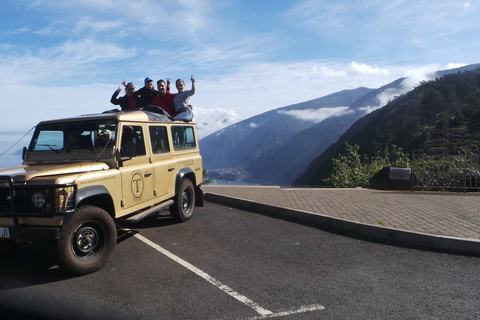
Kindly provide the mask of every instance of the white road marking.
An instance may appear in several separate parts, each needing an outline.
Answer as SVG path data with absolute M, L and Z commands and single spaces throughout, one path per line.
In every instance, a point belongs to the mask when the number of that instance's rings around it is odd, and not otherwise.
M 303 306 L 297 309 L 281 312 L 273 313 L 269 315 L 263 315 L 245 319 L 248 320 L 252 320 L 263 319 L 279 317 L 285 316 L 302 313 L 309 312 L 324 310 L 325 308 L 324 306 L 317 304 L 312 304 L 314 305 Z
M 246 319 L 247 320 L 252 320 L 272 318 L 285 316 L 302 313 L 323 310 L 326 308 L 318 304 L 303 306 L 298 309 L 274 313 L 273 312 L 262 307 L 245 296 L 235 291 L 231 288 L 223 284 L 219 281 L 191 264 L 170 252 L 157 244 L 137 233 L 132 234 L 138 239 L 186 268 L 199 276 L 219 289 L 223 291 L 235 299 L 241 302 L 260 314 L 260 316 Z M 131 231 L 131 230 L 124 228 L 125 231 Z
M 245 296 L 238 293 L 231 288 L 223 284 L 219 281 L 191 264 L 175 255 L 158 245 L 146 238 L 137 233 L 133 235 L 136 236 L 135 237 L 171 259 L 176 262 L 193 272 L 202 278 L 226 293 L 232 297 L 246 305 L 254 310 L 261 315 L 264 316 L 272 315 L 274 313 L 271 311 L 263 308 L 253 301 L 249 299 Z

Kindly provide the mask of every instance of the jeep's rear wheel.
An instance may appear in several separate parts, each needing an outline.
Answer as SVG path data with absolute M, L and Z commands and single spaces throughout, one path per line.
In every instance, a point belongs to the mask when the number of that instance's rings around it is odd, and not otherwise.
M 108 261 L 112 255 L 116 244 L 117 233 L 115 225 L 112 219 L 107 212 L 100 208 L 93 206 L 82 206 L 72 215 L 70 220 L 63 226 L 58 244 L 58 254 L 60 266 L 70 272 L 79 275 L 91 273 L 100 270 Z
M 183 179 L 180 188 L 175 196 L 174 200 L 174 204 L 170 208 L 170 212 L 174 220 L 181 222 L 188 220 L 192 217 L 194 211 L 195 205 L 195 190 L 192 182 L 188 179 Z

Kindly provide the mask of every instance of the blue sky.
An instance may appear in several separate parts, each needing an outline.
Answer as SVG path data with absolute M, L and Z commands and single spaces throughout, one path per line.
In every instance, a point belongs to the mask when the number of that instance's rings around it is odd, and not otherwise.
M 363 86 L 376 88 L 401 77 L 411 75 L 414 82 L 425 77 L 426 72 L 480 62 L 478 55 L 480 51 L 480 1 L 426 0 L 342 0 L 334 1 L 312 0 L 294 1 L 272 0 L 247 1 L 237 0 L 182 0 L 178 1 L 146 0 L 129 1 L 119 0 L 68 0 L 58 1 L 36 0 L 3 0 L 0 4 L 0 101 L 4 115 L 0 119 L 0 141 L 10 141 L 23 134 L 41 120 L 105 111 L 114 107 L 108 101 L 123 79 L 134 82 L 137 88 L 143 87 L 143 79 L 148 76 L 156 80 L 167 77 L 185 79 L 188 87 L 191 73 L 195 76 L 197 92 L 192 98 L 195 117 L 203 136 L 235 122 L 272 109 L 320 97 L 338 91 Z

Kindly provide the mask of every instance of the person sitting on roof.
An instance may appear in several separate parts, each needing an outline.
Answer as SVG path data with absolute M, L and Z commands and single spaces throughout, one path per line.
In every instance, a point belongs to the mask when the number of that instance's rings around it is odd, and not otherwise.
M 140 106 L 140 100 L 138 96 L 135 92 L 135 88 L 132 81 L 125 85 L 125 82 L 124 82 L 126 94 L 123 97 L 117 98 L 121 90 L 120 86 L 114 93 L 111 98 L 110 102 L 115 105 L 120 105 L 122 111 L 137 110 Z
M 141 108 L 146 107 L 152 104 L 152 102 L 153 98 L 157 95 L 157 91 L 154 88 L 153 80 L 148 77 L 146 77 L 144 81 L 144 87 L 143 87 L 137 91 L 136 90 L 136 95 L 138 95 L 140 100 L 140 103 L 139 107 Z
M 172 119 L 176 115 L 175 110 L 174 102 L 175 94 L 170 93 L 170 81 L 167 77 L 167 84 L 165 87 L 165 81 L 161 79 L 157 81 L 157 85 L 158 93 L 152 101 L 152 105 L 162 108 Z
M 191 108 L 190 101 L 190 97 L 194 95 L 195 91 L 195 79 L 192 74 L 191 78 L 192 86 L 191 90 L 185 91 L 185 84 L 183 80 L 179 78 L 176 82 L 176 85 L 178 92 L 173 101 L 174 101 L 176 115 L 173 120 L 190 121 L 193 119 L 193 114 Z

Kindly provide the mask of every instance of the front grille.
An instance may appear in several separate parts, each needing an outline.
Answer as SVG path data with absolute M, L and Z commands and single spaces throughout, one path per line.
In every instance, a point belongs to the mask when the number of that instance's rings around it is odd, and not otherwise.
M 57 213 L 65 213 L 74 210 L 74 196 L 76 188 L 74 184 L 42 186 L 30 186 L 26 185 L 16 186 L 8 182 L 8 180 L 0 178 L 0 216 L 10 215 L 14 214 L 18 216 L 34 215 L 53 215 Z

